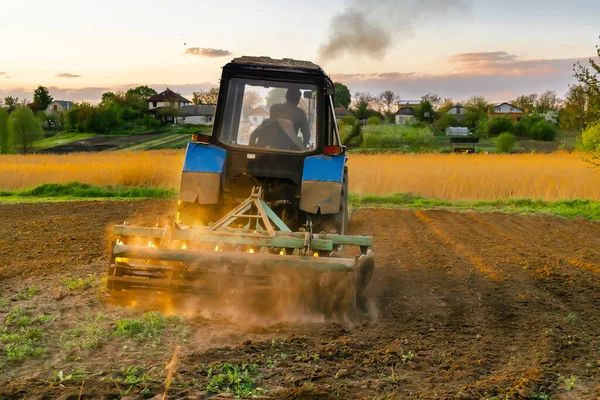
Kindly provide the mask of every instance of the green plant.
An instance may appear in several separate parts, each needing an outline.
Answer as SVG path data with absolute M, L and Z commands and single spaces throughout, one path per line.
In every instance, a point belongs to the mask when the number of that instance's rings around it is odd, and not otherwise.
M 95 275 L 89 274 L 84 278 L 78 277 L 80 278 L 67 277 L 62 280 L 63 285 L 65 285 L 68 289 L 73 290 L 81 290 L 86 289 L 92 286 L 96 279 Z
M 130 365 L 130 366 L 122 368 L 118 377 L 113 379 L 114 382 L 129 385 L 128 389 L 121 395 L 126 395 L 136 386 L 145 383 L 150 380 L 151 377 L 149 371 L 145 372 L 143 367 L 133 366 L 135 365 Z
M 38 293 L 38 288 L 34 285 L 33 285 L 28 288 L 18 293 L 16 297 L 16 300 L 27 300 L 31 299 L 34 295 Z
M 581 137 L 579 143 L 578 148 L 583 151 L 595 151 L 600 149 L 600 123 L 596 123 L 589 126 L 581 133 Z
M 402 355 L 402 364 L 403 366 L 412 361 L 415 356 L 415 354 L 411 351 L 407 352 L 409 353 L 403 354 Z
M 511 132 L 513 128 L 513 123 L 509 118 L 503 117 L 493 117 L 495 118 L 488 119 L 485 126 L 485 131 L 488 137 L 492 137 L 497 136 L 504 132 Z
M 571 377 L 567 377 L 559 376 L 559 382 L 561 382 L 565 384 L 565 390 L 568 392 L 572 391 L 575 387 L 576 379 L 577 381 L 577 376 L 573 375 L 569 376 Z
M 496 148 L 498 153 L 509 153 L 512 149 L 516 142 L 515 136 L 512 133 L 506 132 L 499 135 L 496 139 Z
M 260 395 L 266 390 L 255 386 L 255 380 L 260 374 L 257 364 L 245 364 L 237 365 L 226 363 L 213 368 L 209 368 L 207 376 L 209 380 L 207 387 L 207 391 L 214 393 L 231 393 L 236 397 L 244 397 Z
M 4 350 L 7 360 L 21 360 L 29 357 L 36 358 L 48 351 L 43 345 L 43 334 L 40 328 L 27 328 L 21 327 L 16 331 L 10 332 L 5 327 L 0 338 L 4 345 Z
M 9 313 L 6 318 L 6 326 L 14 325 L 23 327 L 31 325 L 38 323 L 40 324 L 44 324 L 48 322 L 52 319 L 52 315 L 44 315 L 42 314 L 35 317 L 30 316 L 30 313 L 23 309 L 19 307 L 14 307 Z
M 139 341 L 153 339 L 159 342 L 163 333 L 163 332 L 167 325 L 181 325 L 183 321 L 183 318 L 179 316 L 172 316 L 168 317 L 164 316 L 158 312 L 155 311 L 144 314 L 141 319 L 120 318 L 115 321 L 116 328 L 114 332 L 114 336 L 130 338 Z
M 375 116 L 372 116 L 368 118 L 366 122 L 367 126 L 374 126 L 381 125 L 381 120 L 379 117 Z
M 531 126 L 530 131 L 530 137 L 535 140 L 546 141 L 553 141 L 556 137 L 558 133 L 558 126 L 543 119 L 536 122 Z
M 82 348 L 92 348 L 96 347 L 102 342 L 107 340 L 108 331 L 101 326 L 101 322 L 105 319 L 103 313 L 99 312 L 96 314 L 87 314 L 82 318 L 78 328 L 65 331 L 62 336 L 64 346 L 70 349 L 78 346 Z M 72 338 L 76 340 L 68 340 Z
M 404 146 L 413 151 L 416 151 L 425 147 L 429 147 L 434 144 L 435 138 L 432 132 L 429 128 L 421 128 L 408 126 L 392 125 L 381 125 L 379 126 L 367 126 L 363 133 L 363 140 L 362 147 L 367 148 L 398 148 Z

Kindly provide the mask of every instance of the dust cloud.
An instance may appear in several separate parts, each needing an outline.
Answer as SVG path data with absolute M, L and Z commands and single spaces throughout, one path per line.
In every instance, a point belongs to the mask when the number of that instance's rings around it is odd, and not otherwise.
M 358 57 L 366 57 L 376 60 L 382 60 L 395 42 L 414 35 L 418 30 L 419 23 L 426 20 L 439 19 L 448 16 L 460 16 L 470 9 L 473 0 L 348 0 L 348 6 L 340 13 L 334 16 L 329 27 L 329 36 L 325 42 L 320 45 L 318 57 L 320 63 L 326 63 L 346 54 Z

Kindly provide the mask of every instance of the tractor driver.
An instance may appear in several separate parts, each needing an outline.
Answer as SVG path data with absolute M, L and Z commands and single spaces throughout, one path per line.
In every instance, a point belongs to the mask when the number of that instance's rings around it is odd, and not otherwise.
M 301 90 L 294 88 L 289 88 L 286 93 L 286 103 L 274 104 L 270 110 L 270 117 L 275 120 L 284 119 L 291 121 L 294 127 L 294 132 L 297 136 L 298 131 L 301 131 L 303 139 L 304 148 L 306 148 L 309 144 L 311 134 L 306 114 L 298 105 L 301 97 Z

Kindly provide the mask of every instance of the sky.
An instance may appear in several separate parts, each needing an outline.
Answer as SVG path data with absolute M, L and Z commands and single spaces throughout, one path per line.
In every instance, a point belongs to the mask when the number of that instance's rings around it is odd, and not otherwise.
M 600 0 L 493 1 L 487 0 L 304 0 L 295 3 L 272 0 L 240 1 L 168 0 L 63 0 L 59 2 L 0 0 L 1 19 L 0 34 L 0 98 L 10 95 L 31 100 L 33 89 L 39 85 L 48 86 L 55 99 L 97 102 L 104 91 L 121 90 L 144 84 L 161 91 L 167 86 L 190 98 L 193 91 L 204 90 L 218 85 L 222 66 L 236 56 L 255 55 L 316 61 L 335 80 L 345 83 L 353 92 L 394 90 L 403 99 L 417 99 L 429 92 L 462 101 L 473 95 L 483 95 L 493 101 L 510 100 L 518 95 L 555 90 L 562 96 L 573 82 L 572 63 L 594 56 L 600 30 L 596 20 L 600 12 Z

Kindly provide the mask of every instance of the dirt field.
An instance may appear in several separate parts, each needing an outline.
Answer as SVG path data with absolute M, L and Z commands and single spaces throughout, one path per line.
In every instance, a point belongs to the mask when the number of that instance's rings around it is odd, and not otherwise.
M 179 319 L 168 319 L 158 336 L 142 338 L 118 336 L 122 320 L 141 318 L 140 311 L 106 304 L 99 279 L 106 268 L 106 226 L 160 211 L 164 217 L 172 208 L 171 201 L 142 201 L 0 205 L 0 318 L 3 322 L 0 399 L 162 398 L 166 382 L 170 382 L 167 398 L 208 398 L 209 375 L 226 363 L 250 370 L 257 393 L 276 398 L 311 398 L 544 399 L 600 399 L 600 224 L 552 217 L 400 210 L 357 210 L 351 217 L 351 232 L 373 234 L 378 266 L 371 288 L 378 310 L 378 318 L 353 327 L 312 319 L 283 322 L 252 320 L 249 315 L 234 319 L 202 312 Z M 27 343 L 42 348 L 40 355 L 15 362 L 7 358 L 9 335 L 38 327 L 42 338 L 31 337 Z M 80 278 L 86 283 L 70 289 L 64 275 Z M 23 315 L 15 320 L 17 306 Z

